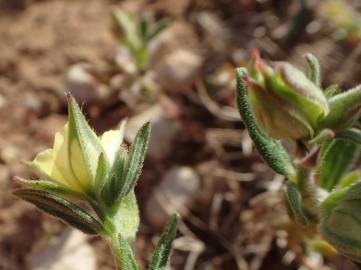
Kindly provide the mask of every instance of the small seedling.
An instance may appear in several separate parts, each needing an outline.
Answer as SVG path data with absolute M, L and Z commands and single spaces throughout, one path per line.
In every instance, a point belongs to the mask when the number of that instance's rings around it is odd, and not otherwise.
M 128 49 L 139 71 L 144 71 L 147 65 L 149 58 L 149 45 L 152 40 L 156 37 L 167 27 L 168 21 L 167 19 L 163 19 L 153 25 L 148 17 L 144 16 L 139 21 L 133 16 L 127 13 L 120 9 L 114 10 L 113 16 L 116 23 L 117 28 L 121 31 L 120 40 Z

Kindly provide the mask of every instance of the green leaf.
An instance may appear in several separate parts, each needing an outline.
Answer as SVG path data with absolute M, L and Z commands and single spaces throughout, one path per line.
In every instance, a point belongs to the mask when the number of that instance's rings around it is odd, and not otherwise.
M 177 214 L 173 214 L 170 218 L 163 233 L 162 234 L 160 239 L 155 250 L 150 266 L 150 270 L 163 270 L 166 268 L 167 262 L 168 261 L 171 249 L 172 243 L 176 236 L 177 230 L 177 224 L 179 217 Z
M 18 197 L 33 204 L 45 212 L 58 218 L 59 218 L 68 224 L 78 229 L 87 234 L 96 235 L 102 231 L 102 226 L 96 219 L 81 208 L 73 203 L 67 200 L 52 193 L 40 190 L 26 189 L 19 189 L 13 192 Z
M 342 130 L 353 126 L 358 119 L 360 118 L 361 114 L 361 84 L 352 89 L 341 93 L 329 98 L 328 102 L 329 102 L 330 111 L 328 115 L 319 123 L 319 128 L 330 128 L 334 130 Z
M 34 180 L 24 179 L 20 177 L 16 177 L 17 180 L 28 187 L 29 187 L 36 190 L 40 190 L 52 192 L 62 196 L 64 196 L 76 199 L 85 199 L 83 194 L 74 191 L 69 189 L 66 187 L 58 183 L 52 181 L 44 180 Z
M 148 42 L 155 38 L 157 36 L 164 30 L 165 30 L 169 23 L 169 20 L 167 19 L 161 19 L 157 24 L 155 28 L 152 32 L 148 34 L 147 39 L 146 38 L 147 42 Z
M 309 223 L 308 219 L 304 213 L 302 205 L 302 201 L 301 196 L 297 189 L 296 184 L 290 181 L 286 182 L 285 196 L 288 203 L 289 209 L 291 210 L 292 216 L 299 224 L 303 226 L 307 226 Z
M 308 64 L 307 76 L 316 86 L 320 87 L 321 85 L 321 70 L 320 65 L 318 60 L 313 54 L 309 53 L 306 55 L 307 64 Z
M 295 174 L 295 170 L 288 154 L 285 149 L 282 145 L 280 141 L 272 139 L 262 132 L 257 125 L 255 118 L 251 110 L 249 102 L 247 96 L 247 88 L 246 83 L 243 78 L 247 73 L 246 69 L 242 68 L 236 69 L 237 87 L 237 102 L 239 111 L 244 123 L 247 128 L 251 138 L 252 138 L 258 151 L 261 155 L 266 163 L 274 170 L 278 173 L 285 176 L 291 176 Z
M 321 151 L 317 167 L 317 172 L 318 172 L 316 176 L 319 182 L 321 187 L 325 188 L 326 190 L 331 191 L 338 183 L 342 177 L 347 171 L 354 163 L 360 153 L 360 146 L 352 142 L 338 139 L 324 144 Z
M 148 17 L 144 16 L 145 17 L 142 17 L 140 24 L 140 36 L 141 36 L 143 40 L 147 40 L 146 39 L 148 32 L 149 25 L 150 21 Z
M 127 240 L 124 239 L 120 237 L 119 240 L 119 244 L 121 252 L 121 267 L 119 268 L 126 270 L 138 270 L 139 268 L 134 258 L 132 249 L 131 248 Z
M 361 130 L 354 128 L 350 128 L 352 129 L 343 130 L 339 132 L 336 133 L 336 138 L 346 140 L 353 142 L 357 144 L 361 144 Z
M 335 190 L 321 203 L 320 220 L 320 232 L 323 238 L 327 241 L 342 254 L 361 263 L 361 217 L 360 213 L 361 201 L 361 182 L 357 182 L 352 185 L 345 188 Z
M 117 8 L 113 14 L 114 18 L 118 25 L 120 27 L 124 34 L 125 43 L 129 46 L 130 46 L 132 51 L 136 50 L 137 48 L 141 47 L 142 42 L 141 42 L 137 28 L 137 25 L 135 19 L 131 16 L 127 14 L 122 10 Z
M 345 175 L 339 182 L 338 187 L 343 188 L 347 187 L 360 180 L 361 178 L 361 170 L 354 170 Z
M 133 190 L 121 200 L 120 204 L 117 208 L 117 215 L 116 213 L 117 221 L 117 229 L 120 233 L 121 237 L 126 239 L 130 241 L 134 240 L 139 227 L 140 220 L 138 206 L 136 198 Z
M 126 174 L 124 178 L 124 181 L 121 186 L 121 190 L 118 198 L 122 198 L 128 194 L 134 187 L 141 173 L 146 153 L 148 146 L 150 135 L 150 129 L 151 131 L 150 123 L 146 123 L 138 132 L 131 147 L 129 158 L 127 162 L 126 170 Z

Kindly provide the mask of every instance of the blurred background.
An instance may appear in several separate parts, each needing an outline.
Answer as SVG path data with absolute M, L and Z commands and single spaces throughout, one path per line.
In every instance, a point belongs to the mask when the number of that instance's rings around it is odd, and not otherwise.
M 225 269 L 229 270 L 286 269 L 333 269 L 350 270 L 354 268 L 349 261 L 339 256 L 320 256 L 314 239 L 300 241 L 300 231 L 290 225 L 284 208 L 280 191 L 283 179 L 268 168 L 255 152 L 234 105 L 235 95 L 234 67 L 247 65 L 251 48 L 258 48 L 265 59 L 289 61 L 301 69 L 305 66 L 304 54 L 310 52 L 318 57 L 323 67 L 323 87 L 338 83 L 343 90 L 360 83 L 361 33 L 361 2 L 357 0 L 297 1 L 293 0 L 99 0 L 0 0 L 0 269 L 9 270 L 31 269 L 70 270 L 76 269 L 99 270 L 115 269 L 110 251 L 100 238 L 88 238 L 58 221 L 38 211 L 31 205 L 12 197 L 11 190 L 20 185 L 12 178 L 16 175 L 29 178 L 34 177 L 22 162 L 33 158 L 36 153 L 52 145 L 53 136 L 67 121 L 67 111 L 64 91 L 70 91 L 81 105 L 90 123 L 98 133 L 116 126 L 121 119 L 128 118 L 126 141 L 130 144 L 138 128 L 145 122 L 151 120 L 153 128 L 150 147 L 142 176 L 136 190 L 141 212 L 141 225 L 135 247 L 138 261 L 145 269 L 169 213 L 176 211 L 182 215 L 178 238 L 175 242 L 170 269 Z

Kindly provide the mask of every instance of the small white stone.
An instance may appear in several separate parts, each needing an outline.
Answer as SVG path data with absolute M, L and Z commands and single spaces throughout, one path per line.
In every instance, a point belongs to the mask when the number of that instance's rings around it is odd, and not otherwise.
M 92 270 L 96 270 L 96 255 L 94 250 L 87 241 L 87 237 L 79 231 L 74 229 L 68 229 L 61 236 L 47 246 L 44 246 L 30 255 L 29 260 L 30 269 L 35 270 L 77 270 L 81 269 Z
M 160 160 L 167 156 L 173 148 L 173 141 L 175 140 L 175 136 L 179 133 L 180 129 L 181 129 L 180 124 L 173 119 L 167 117 L 165 112 L 161 105 L 154 105 L 140 114 L 135 116 L 128 120 L 125 131 L 125 139 L 129 142 L 133 141 L 139 129 L 147 122 L 151 122 L 152 131 L 149 145 L 147 155 L 152 158 Z
M 200 179 L 194 170 L 189 167 L 184 166 L 180 167 L 173 167 L 164 175 L 159 186 L 155 189 L 146 206 L 146 214 L 149 221 L 157 228 L 161 229 L 166 222 L 169 215 L 170 214 L 177 212 L 181 214 L 183 208 L 188 206 L 194 199 L 200 187 Z
M 86 64 L 76 64 L 71 67 L 67 73 L 65 79 L 65 91 L 69 91 L 73 96 L 79 103 L 84 102 L 93 102 L 98 100 L 103 99 L 109 94 L 109 89 L 103 85 L 99 84 L 96 80 L 91 74 L 87 72 L 87 68 Z

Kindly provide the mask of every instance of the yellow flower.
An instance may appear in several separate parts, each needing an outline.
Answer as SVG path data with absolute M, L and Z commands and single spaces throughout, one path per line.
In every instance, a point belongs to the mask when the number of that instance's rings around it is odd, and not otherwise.
M 114 161 L 123 139 L 123 134 L 124 124 L 117 130 L 111 130 L 106 132 L 99 138 L 89 126 L 73 98 L 69 94 L 68 98 L 69 108 L 69 120 L 61 130 L 55 134 L 53 148 L 40 152 L 30 164 L 31 168 L 47 178 L 60 184 L 76 192 L 95 192 L 95 179 L 98 166 L 98 162 L 101 152 L 104 156 L 109 169 Z

